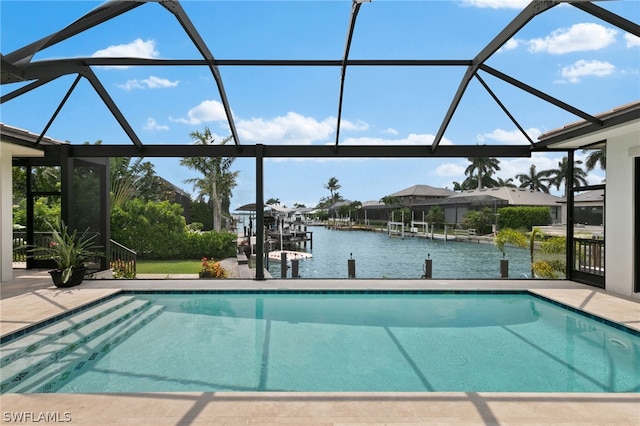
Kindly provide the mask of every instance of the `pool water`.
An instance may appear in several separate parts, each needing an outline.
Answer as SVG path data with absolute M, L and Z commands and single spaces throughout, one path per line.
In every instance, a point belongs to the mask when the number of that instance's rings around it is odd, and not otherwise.
M 33 385 L 10 383 L 3 392 L 50 392 L 73 393 L 124 392 L 282 391 L 357 391 L 556 392 L 638 392 L 640 388 L 640 340 L 637 336 L 528 294 L 367 293 L 323 294 L 315 293 L 201 294 L 135 294 L 136 301 L 162 308 L 161 312 L 132 333 L 115 326 L 120 336 L 104 344 L 95 344 L 80 357 L 70 354 L 55 361 L 61 366 L 46 372 L 41 379 L 31 378 Z M 77 330 L 79 337 L 87 334 Z

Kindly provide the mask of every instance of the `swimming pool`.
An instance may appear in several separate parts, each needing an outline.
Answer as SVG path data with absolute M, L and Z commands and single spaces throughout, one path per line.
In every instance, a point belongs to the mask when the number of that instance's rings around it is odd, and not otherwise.
M 211 291 L 203 292 L 123 292 L 87 309 L 2 344 L 2 393 L 58 392 L 63 393 L 229 391 L 333 391 L 598 392 L 638 392 L 640 388 L 640 340 L 638 333 L 565 308 L 528 292 L 340 291 Z

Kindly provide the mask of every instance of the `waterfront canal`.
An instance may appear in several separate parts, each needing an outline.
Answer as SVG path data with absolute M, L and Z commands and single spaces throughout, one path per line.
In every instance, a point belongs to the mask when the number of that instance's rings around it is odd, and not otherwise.
M 355 262 L 356 278 L 388 279 L 420 279 L 424 273 L 423 268 L 428 256 L 432 261 L 432 277 L 443 279 L 499 279 L 501 252 L 492 244 L 470 242 L 432 240 L 415 237 L 393 238 L 382 232 L 358 231 L 342 231 L 330 230 L 319 226 L 307 228 L 313 233 L 313 250 L 306 249 L 313 255 L 312 259 L 299 260 L 299 278 L 348 278 L 348 259 L 353 258 Z M 530 274 L 529 250 L 507 247 L 506 251 L 509 262 L 509 279 L 527 278 Z M 281 277 L 280 262 L 269 260 L 269 273 L 276 279 Z M 286 275 L 291 276 L 291 271 Z

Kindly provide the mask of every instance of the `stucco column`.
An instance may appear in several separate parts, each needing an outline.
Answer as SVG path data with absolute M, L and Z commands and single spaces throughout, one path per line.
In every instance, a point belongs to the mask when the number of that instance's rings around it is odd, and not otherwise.
M 633 290 L 633 273 L 636 260 L 634 260 L 634 245 L 633 240 L 635 233 L 633 227 L 634 203 L 634 187 L 633 182 L 634 158 L 640 155 L 640 145 L 637 132 L 607 139 L 606 163 L 607 161 L 606 186 L 605 217 L 609 219 L 605 226 L 605 270 L 606 290 L 611 292 L 630 297 L 639 297 Z
M 13 280 L 12 257 L 12 237 L 13 233 L 12 218 L 12 159 L 11 152 L 8 148 L 6 143 L 1 143 L 0 146 L 0 210 L 0 233 L 1 237 L 0 246 L 0 282 L 7 282 Z

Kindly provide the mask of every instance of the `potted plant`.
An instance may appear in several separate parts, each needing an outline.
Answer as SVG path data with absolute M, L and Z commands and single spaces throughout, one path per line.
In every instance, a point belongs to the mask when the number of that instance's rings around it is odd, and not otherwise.
M 75 286 L 81 283 L 86 272 L 85 261 L 97 256 L 102 256 L 102 254 L 96 250 L 100 247 L 94 244 L 97 234 L 90 234 L 88 229 L 79 235 L 76 229 L 70 233 L 68 227 L 62 220 L 59 225 L 55 225 L 49 224 L 52 233 L 51 240 L 48 246 L 44 247 L 37 247 L 30 250 L 30 252 L 43 259 L 53 260 L 57 264 L 57 269 L 49 271 L 52 277 L 54 284 L 58 287 L 70 287 Z

